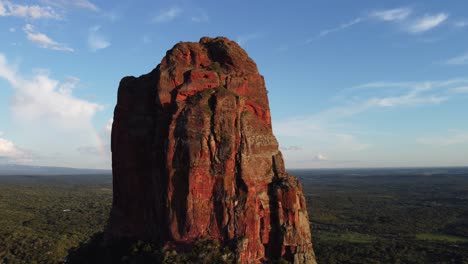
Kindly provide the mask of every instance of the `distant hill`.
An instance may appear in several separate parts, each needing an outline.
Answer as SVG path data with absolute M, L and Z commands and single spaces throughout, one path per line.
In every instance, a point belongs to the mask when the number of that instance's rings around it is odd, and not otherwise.
M 3 175 L 79 175 L 102 174 L 112 174 L 111 170 L 87 169 L 83 169 L 60 167 L 34 166 L 22 165 L 14 164 L 0 164 L 0 176 Z

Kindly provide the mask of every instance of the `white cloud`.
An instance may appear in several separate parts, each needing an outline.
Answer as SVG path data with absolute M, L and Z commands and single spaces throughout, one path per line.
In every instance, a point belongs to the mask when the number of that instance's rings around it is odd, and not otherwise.
M 452 145 L 468 144 L 468 132 L 466 131 L 450 131 L 445 134 L 446 135 L 441 135 L 426 137 L 424 137 L 417 139 L 417 142 L 421 144 L 430 145 L 438 147 L 444 147 Z
M 95 26 L 89 29 L 88 40 L 88 47 L 89 47 L 91 51 L 95 52 L 101 49 L 105 49 L 111 45 L 110 41 L 103 35 L 100 32 L 100 26 Z
M 422 17 L 415 19 L 410 19 L 411 14 L 413 13 L 412 9 L 404 7 L 406 8 L 398 8 L 379 11 L 375 11 L 370 14 L 370 17 L 375 18 L 382 21 L 389 22 L 396 22 L 402 25 L 405 31 L 412 33 L 422 33 L 430 30 L 440 25 L 448 19 L 449 15 L 445 13 L 441 13 L 432 15 L 428 14 Z
M 25 164 L 30 163 L 32 162 L 34 158 L 38 158 L 29 151 L 22 149 L 17 146 L 11 141 L 5 138 L 1 137 L 1 133 L 0 136 L 0 162 L 3 163 Z
M 177 7 L 173 7 L 163 10 L 156 16 L 152 19 L 152 22 L 157 23 L 168 22 L 173 20 L 180 15 L 183 11 L 181 8 Z
M 448 86 L 456 84 L 455 80 L 450 80 L 453 84 L 447 81 L 439 82 L 374 82 L 361 85 L 342 91 L 341 97 L 354 99 L 348 100 L 340 106 L 334 107 L 320 113 L 321 116 L 326 119 L 338 119 L 353 116 L 373 109 L 384 108 L 411 107 L 429 105 L 437 105 L 450 99 L 450 95 Z M 457 81 L 463 83 L 461 79 Z
M 12 157 L 17 156 L 20 152 L 18 148 L 10 141 L 4 138 L 0 137 L 0 157 Z
M 109 137 L 104 134 L 105 123 L 98 132 L 94 127 L 92 122 L 97 113 L 104 109 L 102 105 L 77 97 L 75 93 L 79 80 L 73 77 L 68 78 L 62 82 L 52 79 L 46 70 L 37 70 L 30 77 L 19 73 L 14 66 L 7 61 L 4 55 L 0 54 L 0 77 L 9 83 L 13 91 L 10 101 L 10 106 L 12 126 L 19 130 L 25 146 L 33 151 L 28 152 L 24 151 L 23 159 L 31 157 L 30 153 L 39 153 L 32 155 L 35 165 L 40 157 L 40 165 L 55 166 L 65 166 L 85 168 L 109 168 L 110 164 L 109 152 L 106 146 Z M 103 153 L 99 157 L 88 155 L 83 155 L 76 151 L 81 146 L 95 146 Z M 58 156 L 53 153 L 63 153 Z
M 14 68 L 9 65 L 4 55 L 0 54 L 0 77 L 8 81 L 15 91 L 12 100 L 11 108 L 13 113 L 16 118 L 25 122 L 31 122 L 39 120 L 47 121 L 59 126 L 73 128 L 91 124 L 91 118 L 104 106 L 75 97 L 72 92 L 78 81 L 76 78 L 71 78 L 61 83 L 49 77 L 47 72 L 43 71 L 38 72 L 32 78 L 27 79 L 18 74 Z
M 441 13 L 433 15 L 426 15 L 417 19 L 411 20 L 411 17 L 413 13 L 413 9 L 406 7 L 399 8 L 382 10 L 377 10 L 360 17 L 358 17 L 348 22 L 342 24 L 336 27 L 324 30 L 319 33 L 316 38 L 320 38 L 336 32 L 342 31 L 360 23 L 373 19 L 385 22 L 396 23 L 402 26 L 405 31 L 413 34 L 426 32 L 440 25 L 448 19 L 449 15 L 445 13 Z M 305 42 L 308 43 L 312 42 L 315 39 L 310 39 Z
M 87 0 L 72 0 L 74 1 L 69 1 L 75 6 L 79 8 L 87 9 L 93 11 L 99 11 L 99 8 L 94 4 Z
M 334 28 L 327 29 L 320 32 L 318 36 L 319 38 L 322 37 L 326 36 L 326 35 L 340 31 L 348 28 L 362 22 L 365 19 L 361 18 L 356 18 L 346 23 L 344 23 Z
M 336 27 L 324 30 L 319 33 L 317 37 L 318 38 L 324 37 L 332 33 L 335 33 L 349 28 L 353 26 L 363 22 L 371 18 L 377 19 L 382 21 L 391 22 L 400 22 L 405 20 L 411 15 L 412 11 L 410 8 L 394 8 L 396 9 L 391 9 L 375 11 L 371 12 L 371 13 L 361 17 L 358 17 L 350 21 L 343 23 Z M 309 43 L 313 41 L 313 39 L 310 39 L 306 41 Z
M 384 21 L 400 21 L 404 20 L 410 16 L 412 12 L 413 11 L 409 8 L 394 8 L 396 9 L 391 9 L 385 10 L 375 11 L 370 14 L 370 16 L 378 19 Z
M 418 19 L 407 26 L 406 30 L 411 33 L 420 33 L 425 32 L 434 28 L 441 25 L 442 23 L 448 19 L 449 15 L 445 13 L 438 13 L 440 14 L 432 15 L 426 15 L 421 18 Z
M 4 0 L 0 0 L 0 16 L 10 16 L 34 19 L 48 18 L 49 19 L 62 19 L 52 8 L 48 7 L 44 7 L 36 5 L 26 5 L 16 4 L 9 1 Z
M 46 35 L 40 32 L 36 31 L 34 27 L 30 24 L 26 24 L 24 28 L 23 29 L 26 34 L 27 39 L 36 44 L 40 47 L 42 48 L 55 50 L 62 51 L 73 52 L 74 50 L 66 45 L 65 44 L 59 43 L 53 40 Z
M 450 59 L 445 62 L 446 64 L 453 65 L 463 65 L 468 64 L 468 53 L 466 53 L 461 55 Z
M 84 9 L 96 12 L 100 10 L 95 4 L 87 0 L 41 0 L 41 2 L 42 2 L 49 5 L 61 8 L 66 8 L 71 7 Z

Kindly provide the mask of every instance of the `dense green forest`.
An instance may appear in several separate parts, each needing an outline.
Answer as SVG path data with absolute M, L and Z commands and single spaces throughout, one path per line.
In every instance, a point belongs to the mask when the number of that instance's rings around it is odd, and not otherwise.
M 69 249 L 77 246 L 88 239 L 95 233 L 103 230 L 108 217 L 112 200 L 111 176 L 79 176 L 0 176 L 0 262 L 7 263 L 54 263 L 61 262 L 68 253 Z
M 301 179 L 306 196 L 314 238 L 314 246 L 319 263 L 468 263 L 468 170 L 453 170 L 435 170 L 429 173 L 416 170 L 404 171 L 331 171 L 292 171 Z M 111 176 L 107 175 L 77 176 L 0 176 L 0 263 L 59 263 L 64 261 L 69 253 L 86 249 L 86 241 L 93 241 L 105 227 L 112 200 Z M 206 248 L 212 254 L 204 254 L 204 258 L 220 258 L 215 253 L 224 251 L 218 245 L 203 241 L 194 251 L 184 256 L 179 256 L 174 252 L 158 253 L 157 259 L 166 259 L 168 263 L 190 260 L 194 262 L 200 261 L 200 253 Z M 145 243 L 137 243 L 129 247 L 129 254 L 144 254 L 158 251 Z
M 295 171 L 303 183 L 310 212 L 314 239 L 314 245 L 319 263 L 468 263 L 468 173 L 456 173 L 447 175 L 445 171 L 432 174 L 400 175 L 372 175 L 372 171 L 367 171 L 365 175 L 345 175 L 335 174 L 310 176 L 308 171 Z

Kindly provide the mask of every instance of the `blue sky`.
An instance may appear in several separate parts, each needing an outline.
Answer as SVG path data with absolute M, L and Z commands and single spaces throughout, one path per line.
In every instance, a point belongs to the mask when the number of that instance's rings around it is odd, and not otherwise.
M 289 168 L 432 166 L 468 166 L 468 72 L 468 4 L 466 0 L 440 1 L 296 1 L 289 3 L 282 1 L 137 1 L 49 0 L 28 1 L 0 0 L 0 147 L 0 162 L 86 168 L 110 168 L 109 135 L 118 84 L 123 76 L 144 74 L 155 68 L 169 48 L 179 41 L 197 41 L 203 36 L 226 36 L 238 42 L 256 62 L 267 83 L 274 129 Z

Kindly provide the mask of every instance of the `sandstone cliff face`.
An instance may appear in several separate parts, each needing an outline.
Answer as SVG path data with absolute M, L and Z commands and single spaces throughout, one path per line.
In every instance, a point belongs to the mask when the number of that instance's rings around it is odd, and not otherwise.
M 295 263 L 316 263 L 312 247 L 308 217 L 301 185 L 296 178 L 285 172 L 283 159 L 272 131 L 269 106 L 264 79 L 259 73 L 255 63 L 238 44 L 225 38 L 205 38 L 198 43 L 179 43 L 169 50 L 159 65 L 151 72 L 138 78 L 125 76 L 120 83 L 112 133 L 112 147 L 114 199 L 109 225 L 110 233 L 115 236 L 152 240 L 164 245 L 187 245 L 201 238 L 213 239 L 232 246 L 240 263 L 258 263 L 282 257 Z

